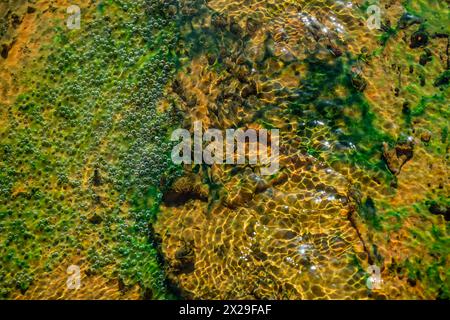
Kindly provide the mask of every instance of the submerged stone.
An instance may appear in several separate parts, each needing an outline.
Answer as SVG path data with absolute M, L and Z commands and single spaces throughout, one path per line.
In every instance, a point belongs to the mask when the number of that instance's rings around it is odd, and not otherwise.
M 446 70 L 437 78 L 434 84 L 434 86 L 438 87 L 440 86 L 447 85 L 449 84 L 450 76 L 450 70 Z
M 444 205 L 434 202 L 430 204 L 429 209 L 430 213 L 437 215 L 442 215 L 446 221 L 450 221 L 450 207 L 448 207 Z
M 429 62 L 432 60 L 432 55 L 431 51 L 427 48 L 425 48 L 425 51 L 420 57 L 419 63 L 423 66 L 424 66 Z
M 398 28 L 401 29 L 405 29 L 415 24 L 419 24 L 422 23 L 422 19 L 409 13 L 404 13 L 399 20 L 398 24 Z
M 353 86 L 357 91 L 362 92 L 366 89 L 367 85 L 367 81 L 365 79 L 362 74 L 362 71 L 357 67 L 353 67 L 351 71 L 351 82 Z
M 387 143 L 383 143 L 383 157 L 389 169 L 393 174 L 398 175 L 405 163 L 412 159 L 414 147 L 412 142 L 405 142 L 397 144 L 394 148 L 390 148 Z

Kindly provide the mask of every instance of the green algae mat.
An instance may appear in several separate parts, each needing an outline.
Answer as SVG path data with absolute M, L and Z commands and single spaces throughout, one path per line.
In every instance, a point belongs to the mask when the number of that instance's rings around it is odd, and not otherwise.
M 353 299 L 450 299 L 450 194 L 449 190 L 450 114 L 450 10 L 447 2 L 436 0 L 399 1 L 263 0 L 86 0 L 71 4 L 66 1 L 4 0 L 0 2 L 0 299 Z M 270 151 L 275 170 L 269 172 L 256 160 L 263 150 Z M 244 133 L 230 149 L 224 142 L 230 132 Z M 174 150 L 184 150 L 184 162 L 176 161 Z M 214 140 L 216 148 L 211 153 L 206 145 Z

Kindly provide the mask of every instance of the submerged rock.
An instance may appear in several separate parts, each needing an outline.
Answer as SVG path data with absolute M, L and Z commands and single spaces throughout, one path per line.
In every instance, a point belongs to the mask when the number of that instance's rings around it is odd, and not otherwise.
M 431 139 L 431 133 L 428 131 L 426 131 L 422 133 L 421 136 L 421 140 L 424 142 L 428 143 Z
M 357 91 L 362 92 L 366 89 L 367 85 L 367 82 L 363 76 L 361 69 L 358 67 L 352 67 L 351 74 L 351 81 L 353 86 Z
M 98 168 L 97 167 L 94 171 L 94 174 L 92 178 L 92 182 L 94 185 L 95 186 L 100 186 L 102 183 L 102 179 Z
M 172 265 L 174 273 L 183 274 L 187 274 L 192 273 L 195 269 L 195 256 L 194 251 L 192 247 L 194 243 L 185 243 L 182 247 L 176 251 L 175 256 L 175 261 L 172 261 Z
M 175 181 L 171 189 L 166 192 L 163 196 L 163 200 L 164 204 L 170 207 L 174 207 L 181 206 L 192 200 L 207 201 L 208 197 L 208 190 L 201 183 L 200 179 L 196 176 L 191 175 L 187 175 L 182 177 Z
M 399 20 L 398 24 L 398 28 L 401 29 L 405 29 L 415 24 L 420 24 L 422 23 L 422 19 L 409 13 L 404 13 Z
M 411 38 L 410 47 L 411 48 L 417 48 L 424 47 L 428 44 L 429 38 L 429 36 L 427 32 L 422 30 L 419 30 L 412 34 Z
M 450 207 L 444 206 L 446 205 L 439 204 L 435 202 L 432 202 L 429 207 L 430 214 L 431 213 L 437 215 L 443 215 L 443 216 L 446 221 L 450 221 Z
M 100 224 L 103 220 L 103 218 L 97 213 L 92 214 L 89 218 L 88 217 L 89 222 L 95 225 Z
M 387 143 L 383 143 L 383 157 L 389 169 L 393 174 L 398 175 L 405 163 L 412 159 L 414 146 L 413 143 L 408 141 L 408 142 L 401 143 L 397 144 L 394 148 L 390 148 Z
M 9 52 L 13 44 L 14 43 L 9 43 L 11 44 L 2 44 L 0 52 L 0 56 L 4 59 L 7 59 L 9 54 Z
M 211 18 L 211 23 L 215 28 L 219 29 L 224 30 L 228 24 L 226 18 L 219 14 L 213 14 Z

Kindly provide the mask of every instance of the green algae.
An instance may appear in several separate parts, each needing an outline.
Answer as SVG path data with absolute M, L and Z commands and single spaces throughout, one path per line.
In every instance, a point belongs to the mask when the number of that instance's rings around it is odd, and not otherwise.
M 177 297 L 169 291 L 164 272 L 162 266 L 164 262 L 160 252 L 158 250 L 158 245 L 156 240 L 151 232 L 151 225 L 155 220 L 158 213 L 162 195 L 156 188 L 149 190 L 144 197 L 140 196 L 136 196 L 133 202 L 133 208 L 130 213 L 134 218 L 134 224 L 127 228 L 128 235 L 118 249 L 118 251 L 123 257 L 123 261 L 120 266 L 119 272 L 119 276 L 126 285 L 130 285 L 139 284 L 143 292 L 144 298 L 161 299 L 173 299 Z

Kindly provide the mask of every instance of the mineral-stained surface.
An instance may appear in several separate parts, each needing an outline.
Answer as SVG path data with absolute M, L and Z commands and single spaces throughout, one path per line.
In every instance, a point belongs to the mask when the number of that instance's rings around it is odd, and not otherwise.
M 0 1 L 0 298 L 19 299 L 137 299 L 189 298 L 204 299 L 450 299 L 449 176 L 449 9 L 446 1 L 430 0 L 405 1 L 383 0 L 375 3 L 380 10 L 380 28 L 369 28 L 372 1 L 290 0 L 145 0 L 81 1 L 81 29 L 68 30 L 66 1 Z M 197 164 L 177 166 L 170 160 L 171 132 L 181 127 L 194 132 L 194 123 L 200 121 L 205 129 L 278 129 L 280 134 L 279 170 L 272 175 L 262 175 L 260 165 Z M 81 289 L 67 289 L 68 266 L 81 266 Z M 373 265 L 379 268 L 382 282 L 378 287 L 367 286 Z

